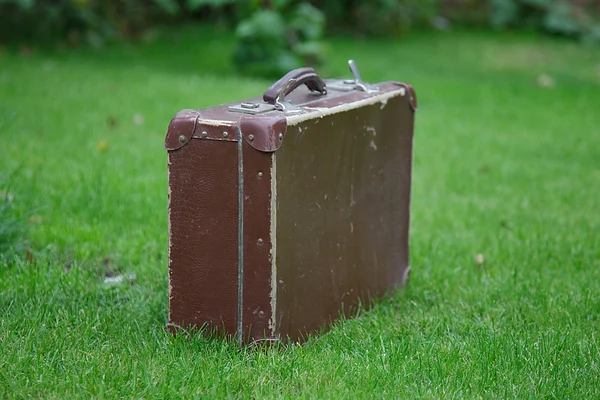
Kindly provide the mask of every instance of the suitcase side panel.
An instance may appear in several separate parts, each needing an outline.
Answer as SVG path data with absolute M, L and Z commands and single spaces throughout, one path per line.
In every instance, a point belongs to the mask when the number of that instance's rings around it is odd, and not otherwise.
M 271 185 L 273 153 L 257 151 L 248 141 L 243 141 L 243 193 L 244 197 L 243 218 L 243 261 L 242 339 L 244 343 L 273 339 L 274 333 L 272 319 L 272 272 L 271 265 L 273 251 L 271 237 Z
M 201 326 L 206 323 L 213 328 L 235 335 L 238 329 L 238 141 L 202 140 L 193 137 L 186 145 L 168 153 L 169 191 L 169 320 L 171 324 L 184 327 L 190 325 Z
M 350 316 L 362 301 L 368 309 L 371 299 L 384 295 L 404 282 L 408 268 L 408 239 L 414 110 L 407 95 L 398 95 L 384 101 L 314 119 L 305 120 L 289 127 L 284 144 L 277 153 L 277 280 L 277 328 L 280 334 L 294 340 L 303 340 L 306 333 L 316 333 L 342 315 Z

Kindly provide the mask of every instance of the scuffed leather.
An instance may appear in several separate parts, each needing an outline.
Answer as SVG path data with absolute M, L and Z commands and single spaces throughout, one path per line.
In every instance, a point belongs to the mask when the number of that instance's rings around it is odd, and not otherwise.
M 165 149 L 170 150 L 176 150 L 188 143 L 194 132 L 197 119 L 199 115 L 199 111 L 188 109 L 178 112 L 171 120 L 167 132 L 165 140 Z M 179 137 L 183 137 L 183 142 Z
M 283 143 L 287 129 L 287 120 L 284 115 L 278 113 L 265 116 L 255 115 L 248 115 L 241 118 L 239 124 L 240 130 L 246 142 L 255 149 L 264 152 L 273 152 L 279 149 Z
M 270 236 L 271 214 L 271 175 L 272 153 L 258 152 L 246 142 L 243 145 L 244 175 L 244 257 L 242 329 L 243 340 L 254 341 L 273 337 L 275 333 L 269 326 L 269 321 L 272 316 L 270 297 L 271 287 L 271 277 L 272 245 Z
M 191 137 L 203 140 L 233 141 L 234 142 L 239 140 L 239 131 L 236 125 L 232 125 L 225 126 L 221 125 L 216 126 L 214 125 L 209 125 L 203 122 L 203 116 L 200 116 L 196 124 L 193 136 Z
M 170 286 L 169 315 L 170 323 L 180 326 L 194 325 L 200 326 L 206 322 L 213 328 L 235 333 L 237 329 L 238 299 L 238 199 L 237 142 L 192 139 L 188 145 L 169 153 L 169 282 Z
M 282 337 L 288 337 L 293 341 L 304 341 L 308 335 L 329 329 L 329 323 L 337 320 L 341 314 L 348 316 L 354 313 L 361 302 L 367 310 L 374 300 L 404 286 L 409 260 L 409 231 L 414 114 L 406 95 L 389 98 L 385 104 L 377 103 L 289 126 L 285 145 L 276 153 L 277 193 L 277 286 L 276 333 Z
M 368 308 L 372 300 L 408 283 L 408 251 L 414 111 L 417 107 L 415 91 L 409 84 L 386 82 L 377 85 L 384 92 L 405 87 L 408 95 L 391 97 L 386 101 L 302 122 L 289 127 L 283 113 L 274 112 L 258 116 L 229 112 L 226 104 L 198 111 L 185 110 L 175 115 L 169 127 L 164 145 L 169 151 L 169 283 L 169 322 L 176 326 L 201 326 L 206 323 L 233 336 L 241 325 L 243 343 L 280 338 L 303 341 L 307 334 L 321 331 L 342 314 L 351 315 L 360 301 Z M 311 106 L 325 108 L 362 100 L 378 94 L 357 91 L 314 97 L 303 87 L 288 96 L 292 102 L 310 102 Z M 271 191 L 276 189 L 276 240 L 271 243 Z M 240 172 L 242 172 L 243 243 L 238 242 Z M 243 253 L 242 297 L 239 303 L 238 259 L 241 244 Z M 269 323 L 272 316 L 271 283 L 277 288 L 274 328 Z M 272 258 L 276 246 L 277 281 L 272 283 Z M 276 185 L 271 185 L 272 160 L 276 162 Z M 285 147 L 279 137 L 280 133 L 287 137 Z M 179 135 L 184 135 L 184 144 L 179 143 Z M 229 134 L 225 138 L 223 125 Z
M 396 85 L 404 87 L 407 91 L 409 95 L 409 97 L 410 105 L 413 111 L 416 111 L 418 107 L 416 92 L 413 86 L 407 83 L 403 82 L 395 82 Z

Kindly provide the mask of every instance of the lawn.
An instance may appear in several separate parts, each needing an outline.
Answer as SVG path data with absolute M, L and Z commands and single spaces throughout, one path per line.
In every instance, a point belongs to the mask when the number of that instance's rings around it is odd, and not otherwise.
M 341 322 L 328 333 L 301 345 L 255 351 L 216 338 L 176 336 L 167 334 L 167 178 L 164 136 L 171 117 L 182 108 L 200 108 L 261 94 L 271 81 L 236 77 L 228 59 L 234 37 L 215 28 L 182 28 L 137 47 L 121 45 L 105 49 L 33 51 L 29 54 L 0 51 L 0 173 L 13 176 L 9 190 L 19 217 L 27 220 L 30 256 L 0 264 L 0 398 L 197 398 L 529 398 L 588 399 L 600 397 L 600 51 L 571 42 L 522 34 L 478 32 L 417 33 L 403 40 L 360 40 L 331 37 L 327 64 L 319 70 L 324 77 L 347 76 L 346 59 L 355 58 L 366 81 L 399 80 L 414 84 L 418 98 L 411 224 L 412 279 L 409 288 L 357 318 Z M 104 277 L 117 274 L 136 274 L 132 283 L 106 286 Z

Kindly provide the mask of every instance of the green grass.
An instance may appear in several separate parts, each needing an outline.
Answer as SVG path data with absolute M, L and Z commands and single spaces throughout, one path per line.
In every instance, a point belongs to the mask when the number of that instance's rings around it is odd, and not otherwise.
M 165 329 L 167 314 L 167 172 L 163 140 L 169 120 L 179 109 L 204 107 L 260 94 L 271 82 L 238 78 L 226 61 L 234 41 L 229 33 L 183 27 L 141 47 L 121 46 L 103 50 L 34 52 L 29 56 L 0 52 L 0 170 L 7 173 L 22 166 L 12 204 L 24 214 L 36 210 L 28 222 L 33 261 L 16 260 L 0 266 L 0 398 L 86 398 L 273 397 L 296 398 L 600 398 L 600 50 L 533 36 L 478 32 L 420 33 L 403 40 L 358 41 L 333 37 L 324 76 L 347 75 L 346 59 L 356 58 L 365 81 L 404 80 L 416 86 L 420 107 L 417 114 L 411 238 L 412 281 L 409 288 L 360 317 L 336 325 L 332 331 L 301 346 L 254 351 L 215 338 L 170 336 Z M 102 283 L 106 273 L 135 273 L 137 280 L 121 287 L 106 288 Z M 535 82 L 542 73 L 555 79 L 555 87 L 541 87 Z M 484 254 L 484 264 L 475 263 L 475 254 Z

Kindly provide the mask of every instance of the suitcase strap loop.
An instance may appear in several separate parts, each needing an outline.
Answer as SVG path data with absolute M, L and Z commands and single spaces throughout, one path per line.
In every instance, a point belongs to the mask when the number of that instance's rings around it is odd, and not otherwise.
M 327 94 L 326 85 L 324 81 L 317 75 L 313 68 L 305 67 L 292 70 L 270 86 L 263 94 L 263 100 L 268 103 L 273 105 L 279 110 L 285 110 L 290 106 L 285 104 L 285 97 L 291 93 L 294 90 L 303 84 L 307 86 L 309 90 L 318 92 L 323 95 Z

